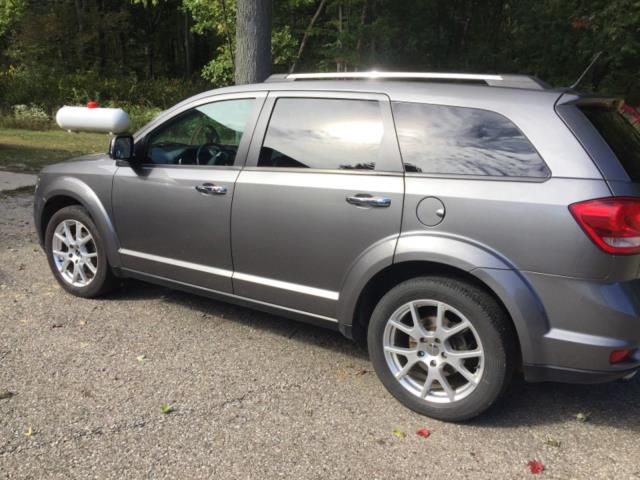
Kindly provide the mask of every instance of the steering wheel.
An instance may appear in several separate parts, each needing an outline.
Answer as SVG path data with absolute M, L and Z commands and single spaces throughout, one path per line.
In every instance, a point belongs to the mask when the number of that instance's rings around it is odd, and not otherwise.
M 205 125 L 201 125 L 196 128 L 190 139 L 190 145 L 203 144 L 217 144 L 219 141 L 219 135 L 215 128 L 211 125 Z M 202 133 L 204 133 L 204 137 L 202 142 L 199 142 L 198 139 Z
M 223 146 L 217 143 L 206 143 L 199 146 L 196 152 L 195 159 L 197 165 L 226 165 L 228 155 Z M 206 151 L 210 156 L 208 160 L 203 163 L 200 158 L 203 151 Z

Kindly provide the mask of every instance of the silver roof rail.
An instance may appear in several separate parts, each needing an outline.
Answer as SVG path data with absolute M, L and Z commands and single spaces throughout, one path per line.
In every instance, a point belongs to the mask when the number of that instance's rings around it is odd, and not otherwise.
M 365 72 L 337 72 L 315 73 L 279 74 L 271 75 L 265 82 L 310 80 L 353 79 L 374 79 L 419 80 L 483 82 L 487 85 L 494 86 L 535 89 L 544 89 L 549 87 L 545 83 L 533 76 L 521 75 L 487 74 L 449 73 L 427 72 L 401 72 L 367 71 Z

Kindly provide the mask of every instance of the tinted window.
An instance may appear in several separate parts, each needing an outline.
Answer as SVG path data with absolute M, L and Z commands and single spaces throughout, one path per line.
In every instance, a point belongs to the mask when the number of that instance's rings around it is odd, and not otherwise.
M 147 145 L 147 162 L 155 164 L 196 165 L 233 165 L 238 147 L 253 105 L 254 99 L 240 99 L 215 102 L 199 106 L 171 120 L 151 133 Z
M 381 108 L 378 101 L 330 99 L 281 98 L 276 102 L 262 147 L 258 165 L 264 167 L 310 168 L 317 169 L 374 169 L 380 153 L 383 134 L 383 126 Z
M 614 109 L 610 109 L 599 107 L 581 107 L 584 113 L 609 145 L 614 152 L 620 162 L 632 181 L 636 182 L 640 182 L 640 134 L 620 112 Z
M 450 174 L 528 177 L 548 177 L 550 172 L 529 141 L 515 125 L 502 115 L 492 112 L 475 109 L 399 102 L 392 105 L 400 147 L 406 171 L 434 174 Z

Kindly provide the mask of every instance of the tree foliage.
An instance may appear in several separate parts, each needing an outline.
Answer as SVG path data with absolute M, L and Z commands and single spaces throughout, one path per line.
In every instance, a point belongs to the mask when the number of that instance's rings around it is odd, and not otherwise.
M 601 59 L 588 77 L 583 87 L 626 97 L 632 104 L 640 104 L 640 1 L 632 0 L 418 0 L 409 2 L 393 0 L 276 0 L 273 7 L 272 54 L 274 72 L 303 71 L 388 70 L 532 73 L 557 86 L 568 86 L 579 76 L 596 52 L 603 51 Z M 0 0 L 0 107 L 35 102 L 48 107 L 92 95 L 110 101 L 122 99 L 164 107 L 178 97 L 206 87 L 201 81 L 217 86 L 232 83 L 236 45 L 236 0 Z

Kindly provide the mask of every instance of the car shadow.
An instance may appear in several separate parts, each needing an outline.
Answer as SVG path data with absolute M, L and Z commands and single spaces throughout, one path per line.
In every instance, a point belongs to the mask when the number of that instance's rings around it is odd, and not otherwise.
M 127 279 L 123 282 L 125 288 L 116 289 L 102 298 L 109 300 L 149 300 L 161 298 L 165 301 L 180 305 L 191 310 L 195 310 L 202 315 L 203 321 L 210 321 L 211 317 L 223 318 L 238 324 L 263 330 L 275 335 L 342 353 L 364 360 L 368 360 L 368 355 L 366 351 L 336 331 L 311 324 L 296 321 L 283 317 L 193 294 L 159 286 L 148 284 L 137 280 Z
M 602 425 L 640 432 L 640 374 L 627 381 L 622 380 L 603 384 L 587 385 L 551 383 L 526 383 L 521 375 L 517 375 L 503 398 L 480 417 L 467 422 L 468 425 L 484 428 L 511 428 L 561 423 L 569 421 L 580 421 L 575 417 L 579 414 L 586 415 L 588 424 Z M 339 332 L 195 295 L 136 281 L 126 280 L 127 288 L 117 290 L 103 298 L 117 300 L 145 300 L 161 298 L 165 301 L 177 304 L 200 313 L 204 322 L 213 317 L 222 317 L 230 321 L 289 339 L 352 356 L 359 359 L 368 360 L 367 351 L 342 336 Z

